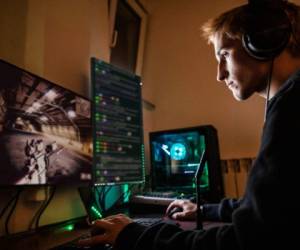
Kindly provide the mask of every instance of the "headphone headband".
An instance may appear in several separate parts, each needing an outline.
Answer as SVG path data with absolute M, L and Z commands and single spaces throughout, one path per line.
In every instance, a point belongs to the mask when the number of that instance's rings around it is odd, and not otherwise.
M 249 17 L 248 17 L 246 30 L 242 37 L 243 46 L 249 55 L 259 60 L 271 60 L 282 52 L 286 46 L 289 41 L 291 33 L 291 24 L 287 15 L 284 10 L 284 4 L 288 1 L 278 0 L 249 0 L 248 7 Z

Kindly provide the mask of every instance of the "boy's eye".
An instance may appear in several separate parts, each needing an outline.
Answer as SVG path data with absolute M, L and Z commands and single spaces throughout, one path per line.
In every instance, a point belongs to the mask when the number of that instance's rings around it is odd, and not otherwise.
M 222 53 L 222 57 L 226 57 L 230 54 L 226 51 L 225 51 Z

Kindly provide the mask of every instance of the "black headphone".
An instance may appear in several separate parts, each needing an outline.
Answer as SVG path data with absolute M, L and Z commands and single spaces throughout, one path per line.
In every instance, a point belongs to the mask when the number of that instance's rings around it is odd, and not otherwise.
M 286 1 L 282 0 L 250 0 L 247 6 L 248 10 L 248 15 L 246 23 L 246 28 L 245 32 L 242 36 L 242 40 L 243 46 L 249 55 L 258 60 L 271 60 L 281 53 L 284 49 L 289 41 L 292 31 L 290 20 L 284 10 L 284 5 Z

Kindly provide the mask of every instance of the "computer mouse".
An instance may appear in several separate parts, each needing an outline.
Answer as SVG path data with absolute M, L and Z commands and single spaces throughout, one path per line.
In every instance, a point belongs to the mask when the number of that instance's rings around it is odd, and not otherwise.
M 172 219 L 172 215 L 179 212 L 182 212 L 184 210 L 180 207 L 173 207 L 175 208 L 171 209 L 167 215 L 168 217 Z

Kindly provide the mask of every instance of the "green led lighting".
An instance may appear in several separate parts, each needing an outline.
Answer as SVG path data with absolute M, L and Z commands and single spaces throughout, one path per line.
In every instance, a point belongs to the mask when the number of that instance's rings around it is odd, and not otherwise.
M 66 231 L 72 231 L 74 228 L 74 224 L 69 224 L 65 226 L 62 228 Z
M 141 154 L 142 158 L 141 156 L 142 160 L 141 158 L 142 162 L 141 160 L 142 168 L 142 173 L 144 181 L 145 181 L 145 149 L 144 144 L 141 144 Z
M 123 186 L 123 192 L 126 194 L 129 192 L 129 186 L 130 185 L 126 184 L 124 185 Z M 124 200 L 122 201 L 126 202 L 129 202 L 129 195 L 126 195 L 125 197 L 124 195 Z
M 94 206 L 92 206 L 91 209 L 97 216 L 98 218 L 102 218 L 103 217 L 99 210 Z

